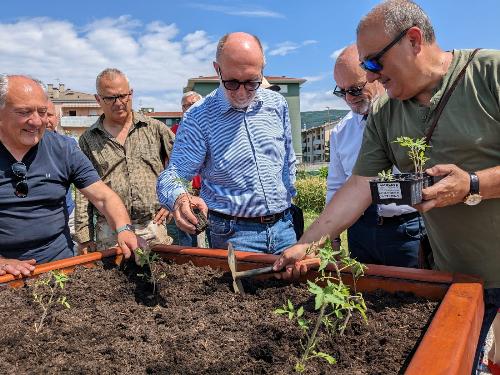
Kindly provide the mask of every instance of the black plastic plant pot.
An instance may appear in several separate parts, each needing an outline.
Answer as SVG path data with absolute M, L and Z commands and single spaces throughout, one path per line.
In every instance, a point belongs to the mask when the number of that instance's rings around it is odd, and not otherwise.
M 422 189 L 432 185 L 433 183 L 433 177 L 424 173 L 423 175 L 411 173 L 406 173 L 402 174 L 395 174 L 393 179 L 389 181 L 379 178 L 374 179 L 370 181 L 370 186 L 373 204 L 386 204 L 395 203 L 399 205 L 414 205 L 422 202 Z

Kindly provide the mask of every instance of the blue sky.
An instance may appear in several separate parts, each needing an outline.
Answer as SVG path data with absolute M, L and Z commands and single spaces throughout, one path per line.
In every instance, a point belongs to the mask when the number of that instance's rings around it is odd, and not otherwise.
M 301 92 L 301 110 L 324 110 L 326 106 L 333 108 L 345 108 L 342 102 L 331 95 L 334 84 L 331 72 L 336 51 L 355 41 L 354 31 L 357 23 L 378 1 L 372 0 L 341 1 L 337 0 L 321 1 L 277 0 L 244 2 L 236 0 L 198 1 L 96 1 L 92 0 L 76 1 L 9 1 L 0 14 L 0 73 L 28 73 L 48 83 L 62 82 L 73 89 L 93 93 L 95 75 L 106 67 L 115 66 L 127 73 L 135 90 L 134 107 L 144 106 L 166 111 L 180 110 L 180 96 L 188 77 L 211 74 L 216 41 L 224 34 L 231 31 L 248 31 L 260 37 L 265 47 L 267 60 L 265 75 L 283 75 L 308 79 Z M 439 44 L 445 49 L 482 47 L 500 49 L 499 25 L 500 0 L 465 1 L 439 0 L 416 0 L 418 4 L 428 13 L 434 26 Z

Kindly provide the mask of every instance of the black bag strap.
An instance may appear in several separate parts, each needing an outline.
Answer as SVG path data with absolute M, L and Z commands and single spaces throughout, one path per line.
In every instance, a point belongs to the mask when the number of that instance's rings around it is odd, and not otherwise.
M 454 81 L 452 85 L 440 100 L 436 109 L 436 114 L 433 122 L 429 130 L 426 135 L 425 140 L 426 144 L 429 145 L 430 141 L 444 108 L 456 87 L 463 78 L 465 74 L 467 68 L 470 63 L 473 59 L 475 55 L 481 48 L 476 48 L 471 54 L 468 60 L 463 68 L 457 77 Z

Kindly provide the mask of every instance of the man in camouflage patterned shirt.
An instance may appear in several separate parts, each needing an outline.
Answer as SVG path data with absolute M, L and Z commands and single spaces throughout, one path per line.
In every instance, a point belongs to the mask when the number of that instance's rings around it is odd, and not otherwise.
M 125 230 L 135 230 L 135 233 L 148 241 L 150 245 L 159 244 L 169 244 L 173 241 L 167 234 L 165 222 L 170 212 L 161 206 L 157 199 L 156 192 L 157 177 L 168 163 L 173 144 L 174 136 L 168 127 L 159 121 L 132 110 L 132 90 L 125 74 L 116 69 L 106 69 L 97 76 L 96 83 L 97 94 L 95 96 L 104 113 L 80 138 L 79 144 L 98 172 L 102 180 L 121 197 L 132 220 L 133 228 L 125 228 Z M 80 193 L 76 198 L 75 239 L 80 245 L 80 252 L 110 247 L 116 245 L 116 233 L 108 226 L 105 218 Z M 94 214 L 96 218 L 94 225 Z

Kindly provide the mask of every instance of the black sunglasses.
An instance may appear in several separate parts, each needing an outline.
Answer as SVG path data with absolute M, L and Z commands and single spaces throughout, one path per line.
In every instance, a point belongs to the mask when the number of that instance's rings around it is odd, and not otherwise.
M 351 95 L 356 97 L 362 95 L 363 90 L 367 83 L 366 81 L 365 83 L 360 86 L 354 86 L 347 89 L 344 89 L 340 88 L 336 85 L 334 90 L 333 93 L 334 95 L 340 98 L 345 99 L 347 93 Z
M 376 73 L 380 72 L 383 68 L 383 66 L 380 62 L 381 57 L 403 38 L 411 27 L 409 27 L 396 36 L 396 38 L 379 52 L 375 54 L 372 58 L 368 58 L 364 60 L 364 61 L 360 63 L 360 67 L 366 71 Z
M 28 195 L 27 172 L 27 168 L 25 164 L 21 162 L 17 162 L 11 165 L 11 169 L 16 179 L 15 191 L 15 195 L 20 198 L 24 198 Z
M 111 105 L 115 103 L 118 99 L 124 104 L 126 104 L 128 102 L 129 98 L 132 94 L 132 91 L 130 91 L 130 92 L 126 94 L 122 94 L 111 96 L 101 96 L 101 97 L 105 104 Z
M 231 91 L 235 91 L 239 89 L 240 85 L 243 85 L 245 89 L 249 91 L 253 91 L 257 90 L 260 86 L 262 82 L 263 81 L 246 81 L 242 82 L 237 80 L 224 80 L 222 79 L 222 75 L 220 67 L 218 68 L 220 77 L 223 84 L 226 89 Z

